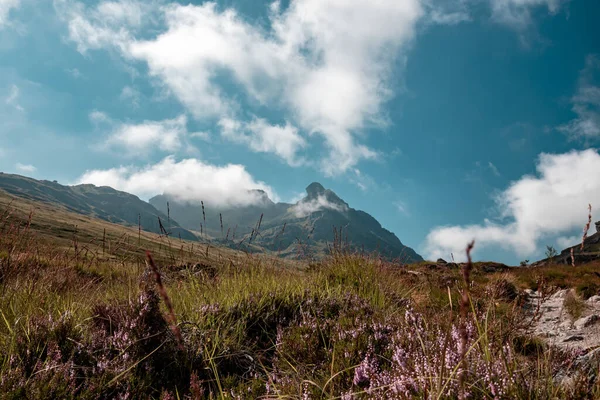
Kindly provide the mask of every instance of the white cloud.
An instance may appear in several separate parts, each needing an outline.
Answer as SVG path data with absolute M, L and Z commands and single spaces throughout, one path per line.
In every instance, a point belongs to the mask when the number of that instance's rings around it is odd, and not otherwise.
M 577 92 L 572 99 L 573 106 L 572 108 L 577 117 L 568 123 L 558 127 L 558 130 L 565 133 L 574 138 L 582 138 L 587 139 L 600 137 L 600 58 L 596 55 L 589 55 L 586 59 L 586 63 L 584 68 L 580 74 Z
M 36 171 L 38 169 L 34 166 L 29 164 L 16 163 L 15 166 L 19 171 L 28 173 L 32 173 Z
M 374 178 L 358 169 L 359 168 L 353 168 L 347 176 L 349 181 L 359 188 L 363 192 L 368 192 L 379 187 L 379 185 Z
M 244 88 L 251 101 L 284 109 L 286 118 L 299 128 L 323 139 L 330 155 L 321 164 L 323 171 L 330 175 L 341 173 L 351 168 L 362 159 L 377 158 L 377 153 L 360 143 L 361 132 L 368 126 L 383 125 L 382 104 L 393 96 L 392 86 L 395 66 L 403 64 L 406 50 L 413 37 L 416 23 L 424 13 L 419 0 L 358 0 L 353 2 L 312 0 L 298 0 L 282 11 L 276 2 L 270 6 L 270 29 L 248 23 L 232 9 L 219 9 L 215 3 L 182 6 L 175 3 L 160 8 L 167 28 L 152 40 L 136 36 L 139 25 L 136 19 L 118 24 L 101 18 L 108 13 L 104 8 L 86 9 L 78 3 L 62 10 L 62 14 L 69 24 L 70 37 L 81 51 L 104 47 L 117 47 L 126 58 L 145 61 L 148 65 L 150 74 L 163 83 L 189 110 L 196 118 L 210 118 L 233 117 L 236 103 L 217 78 L 224 71 Z M 286 158 L 290 150 L 274 145 L 260 146 Z M 67 0 L 56 0 L 61 5 Z
M 469 0 L 456 0 L 451 2 L 445 1 L 426 0 L 427 8 L 427 15 L 426 20 L 430 23 L 442 25 L 455 25 L 464 22 L 470 21 L 471 19 L 469 7 Z
M 569 0 L 490 0 L 490 4 L 492 9 L 492 17 L 497 21 L 517 29 L 525 29 L 531 22 L 531 10 L 542 7 L 548 10 L 549 13 L 554 14 L 558 11 L 562 3 Z
M 209 132 L 203 131 L 199 131 L 197 132 L 193 132 L 189 134 L 189 137 L 193 138 L 197 138 L 202 140 L 206 142 L 210 142 L 211 138 L 211 134 Z
M 70 74 L 73 78 L 78 79 L 82 78 L 83 76 L 83 74 L 76 68 L 72 68 L 70 69 L 66 69 L 65 71 Z
M 19 87 L 13 84 L 10 89 L 9 94 L 5 99 L 5 103 L 13 107 L 17 110 L 23 113 L 24 109 L 19 103 L 19 99 L 20 91 Z
M 490 161 L 489 163 L 488 161 L 488 166 L 491 171 L 495 176 L 500 177 L 501 175 L 497 167 Z
M 562 250 L 577 244 L 580 244 L 582 240 L 582 235 L 578 236 L 563 236 L 556 239 L 556 244 L 558 245 L 554 248 L 559 252 Z
M 20 4 L 21 0 L 0 0 L 0 29 L 7 24 L 9 23 L 8 18 L 11 10 L 17 8 Z
M 306 141 L 298 134 L 298 129 L 288 123 L 283 126 L 271 125 L 264 119 L 255 119 L 250 122 L 242 122 L 227 118 L 222 118 L 219 122 L 222 136 L 231 141 L 248 145 L 251 150 L 258 152 L 269 152 L 275 154 L 292 166 L 297 166 L 302 164 L 304 160 L 298 157 L 297 152 L 306 146 Z
M 104 23 L 112 26 L 125 24 L 125 25 L 137 27 L 142 25 L 142 19 L 144 15 L 143 8 L 143 4 L 137 1 L 127 0 L 121 0 L 117 1 L 106 1 L 99 3 L 96 9 L 96 15 L 103 20 Z
M 54 0 L 54 6 L 59 16 L 68 22 L 69 39 L 76 43 L 79 52 L 85 53 L 89 50 L 115 46 L 125 52 L 134 35 L 142 26 L 144 20 L 151 20 L 149 13 L 154 11 L 153 2 L 143 3 L 132 0 L 108 1 L 102 1 L 94 8 L 87 8 L 81 3 L 71 0 Z
M 92 170 L 85 173 L 78 179 L 77 183 L 89 183 L 101 186 L 110 186 L 116 189 L 135 194 L 142 198 L 147 199 L 157 194 L 165 193 L 182 202 L 192 202 L 197 203 L 201 200 L 210 205 L 229 206 L 243 206 L 260 202 L 262 197 L 255 192 L 248 192 L 252 189 L 263 189 L 271 199 L 277 201 L 278 197 L 271 187 L 260 181 L 255 180 L 245 169 L 243 165 L 229 164 L 222 166 L 207 164 L 200 160 L 191 158 L 177 162 L 174 157 L 170 156 L 156 164 L 143 167 L 125 166 L 104 170 Z
M 116 126 L 104 143 L 105 148 L 117 148 L 124 151 L 130 156 L 144 156 L 156 149 L 166 152 L 176 152 L 182 148 L 186 140 L 187 134 L 187 119 L 184 114 L 176 118 L 159 121 L 144 121 L 138 124 L 120 124 Z
M 122 90 L 120 96 L 119 95 L 120 100 L 125 102 L 129 102 L 133 108 L 139 108 L 141 95 L 139 91 L 134 88 L 130 86 L 125 86 Z
M 406 216 L 410 216 L 410 211 L 409 213 L 408 207 L 406 203 L 400 200 L 396 200 L 393 204 L 399 212 L 405 215 Z
M 438 10 L 433 10 L 429 17 L 433 23 L 444 25 L 454 25 L 458 24 L 462 22 L 470 21 L 471 19 L 469 14 L 465 12 L 455 11 L 457 12 L 444 13 Z
M 444 256 L 452 252 L 456 255 L 463 254 L 467 243 L 472 240 L 476 239 L 476 250 L 488 247 L 501 247 L 514 252 L 520 256 L 533 255 L 538 249 L 539 240 L 546 236 L 563 234 L 583 226 L 587 220 L 587 203 L 600 205 L 600 175 L 594 172 L 600 170 L 600 155 L 594 148 L 583 151 L 574 151 L 563 154 L 540 154 L 537 166 L 537 176 L 526 175 L 514 182 L 496 198 L 500 213 L 499 217 L 505 219 L 502 223 L 486 220 L 480 225 L 435 227 L 427 236 L 424 251 L 427 257 L 433 259 Z
M 89 119 L 95 124 L 105 123 L 109 123 L 112 121 L 111 120 L 106 113 L 97 110 L 93 110 L 89 115 Z
M 298 203 L 291 207 L 291 210 L 297 218 L 303 218 L 311 214 L 319 211 L 325 209 L 333 210 L 341 212 L 348 210 L 346 206 L 341 204 L 336 204 L 329 201 L 327 199 L 324 195 L 320 195 L 315 198 L 305 201 L 299 201 Z

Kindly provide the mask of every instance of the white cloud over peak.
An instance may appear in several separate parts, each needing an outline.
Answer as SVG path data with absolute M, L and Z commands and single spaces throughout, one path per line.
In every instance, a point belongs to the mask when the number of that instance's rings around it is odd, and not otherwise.
M 306 142 L 304 138 L 298 134 L 298 129 L 288 123 L 282 126 L 274 125 L 270 125 L 265 119 L 255 119 L 250 122 L 242 122 L 227 118 L 222 118 L 219 122 L 222 136 L 231 141 L 248 145 L 250 149 L 256 152 L 262 152 L 273 153 L 285 161 L 292 166 L 297 166 L 303 164 L 303 159 L 298 157 L 298 152 L 306 146 Z
M 319 195 L 317 198 L 311 199 L 307 201 L 300 201 L 291 207 L 291 211 L 294 213 L 297 218 L 303 218 L 311 214 L 319 211 L 325 209 L 333 210 L 342 212 L 348 210 L 344 205 L 332 203 L 323 195 Z
M 0 0 L 0 29 L 9 22 L 8 19 L 11 10 L 17 8 L 20 4 L 21 0 Z
M 139 38 L 137 18 L 131 21 L 121 18 L 103 19 L 104 15 L 122 15 L 102 3 L 94 9 L 86 9 L 77 2 L 62 13 L 69 24 L 69 36 L 82 52 L 92 48 L 117 47 L 127 59 L 146 61 L 151 75 L 163 83 L 196 118 L 235 118 L 236 100 L 222 84 L 223 72 L 234 79 L 251 101 L 284 110 L 285 118 L 298 128 L 308 132 L 309 138 L 320 137 L 329 151 L 329 157 L 320 164 L 327 175 L 341 174 L 363 159 L 376 158 L 377 153 L 360 143 L 360 134 L 366 127 L 383 124 L 382 105 L 393 96 L 393 77 L 414 35 L 415 25 L 424 13 L 419 0 L 369 0 L 345 1 L 295 0 L 284 10 L 275 2 L 270 7 L 270 28 L 249 22 L 231 8 L 222 10 L 212 2 L 183 6 L 173 2 L 160 8 L 146 7 L 160 14 L 167 26 L 156 37 L 149 39 Z M 255 147 L 265 151 L 272 151 L 287 161 L 292 150 L 272 145 L 263 136 Z M 291 125 L 286 131 L 286 137 L 292 138 Z M 270 133 L 280 135 L 282 130 L 272 129 Z M 295 139 L 295 147 L 302 141 Z M 61 4 L 67 0 L 55 0 Z
M 586 59 L 585 66 L 580 74 L 577 91 L 572 100 L 572 110 L 578 116 L 566 124 L 559 126 L 558 130 L 563 132 L 574 138 L 581 138 L 585 139 L 600 138 L 600 58 L 596 55 L 589 55 Z
M 191 158 L 177 161 L 172 155 L 157 163 L 143 167 L 125 166 L 104 170 L 92 170 L 85 173 L 78 179 L 76 183 L 90 183 L 99 186 L 110 186 L 116 189 L 135 194 L 142 198 L 147 199 L 157 194 L 164 193 L 170 195 L 180 202 L 187 202 L 198 203 L 202 200 L 205 204 L 224 206 L 243 206 L 260 202 L 263 198 L 255 192 L 248 192 L 252 189 L 263 189 L 271 199 L 277 201 L 278 197 L 272 188 L 263 182 L 257 181 L 246 171 L 244 166 L 235 164 L 229 164 L 222 166 L 208 164 L 200 160 Z
M 462 256 L 468 242 L 475 239 L 476 243 L 476 250 L 486 247 L 499 247 L 510 250 L 521 256 L 533 255 L 538 249 L 539 241 L 546 236 L 568 234 L 578 228 L 582 228 L 587 221 L 587 209 L 588 203 L 600 205 L 600 174 L 596 173 L 600 168 L 600 154 L 593 149 L 559 154 L 541 154 L 538 159 L 536 176 L 527 175 L 514 182 L 496 198 L 501 217 L 506 222 L 493 222 L 487 219 L 481 224 L 462 226 L 448 226 L 434 228 L 427 236 L 424 251 L 426 257 L 433 259 L 440 257 L 446 257 L 451 253 Z

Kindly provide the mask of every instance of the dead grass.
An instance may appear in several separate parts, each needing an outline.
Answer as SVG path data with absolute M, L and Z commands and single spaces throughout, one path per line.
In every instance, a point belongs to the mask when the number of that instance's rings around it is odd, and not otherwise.
M 574 321 L 582 317 L 582 316 L 585 311 L 586 307 L 585 303 L 573 290 L 569 290 L 566 294 L 564 299 L 563 306 L 566 311 L 573 321 Z

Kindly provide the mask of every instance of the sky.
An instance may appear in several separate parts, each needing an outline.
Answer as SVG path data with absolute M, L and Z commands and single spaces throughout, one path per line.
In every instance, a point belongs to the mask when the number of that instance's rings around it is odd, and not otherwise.
M 463 259 L 467 243 L 475 238 L 474 259 L 510 263 L 543 258 L 547 245 L 560 249 L 580 241 L 591 203 L 594 216 L 600 208 L 600 33 L 600 2 L 593 0 L 299 0 L 284 1 L 228 0 L 214 2 L 162 0 L 78 1 L 0 0 L 0 170 L 67 184 L 93 183 L 131 192 L 146 200 L 159 193 L 175 193 L 183 200 L 243 207 L 256 201 L 246 190 L 261 188 L 275 201 L 296 202 L 303 196 L 304 188 L 314 180 L 333 190 L 352 207 L 369 213 L 425 258 Z

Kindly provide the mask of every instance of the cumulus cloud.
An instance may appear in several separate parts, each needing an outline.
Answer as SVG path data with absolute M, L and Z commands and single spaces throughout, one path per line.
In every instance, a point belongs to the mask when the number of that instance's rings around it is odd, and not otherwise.
M 236 102 L 217 78 L 225 72 L 241 86 L 251 101 L 284 109 L 288 120 L 314 137 L 320 137 L 329 149 L 329 156 L 321 164 L 323 171 L 330 175 L 344 172 L 363 159 L 377 158 L 378 154 L 360 142 L 360 133 L 369 126 L 386 124 L 381 105 L 393 96 L 392 80 L 398 60 L 402 61 L 414 34 L 416 23 L 424 13 L 419 0 L 359 0 L 354 2 L 311 0 L 296 0 L 284 9 L 276 2 L 270 6 L 269 17 L 271 25 L 268 29 L 261 25 L 248 22 L 233 9 L 221 9 L 211 2 L 184 6 L 174 3 L 154 9 L 167 24 L 158 35 L 150 39 L 138 37 L 139 19 L 126 20 L 100 6 L 90 10 L 75 2 L 61 13 L 69 24 L 69 36 L 82 52 L 95 48 L 112 47 L 119 49 L 126 58 L 146 62 L 150 73 L 166 86 L 196 118 L 234 117 Z M 260 138 L 258 148 L 274 152 L 287 160 L 290 150 L 268 144 Z M 106 14 L 114 15 L 113 19 L 104 20 Z M 273 129 L 271 133 L 278 135 L 282 130 Z M 68 0 L 55 0 L 62 4 Z M 292 137 L 288 128 L 286 135 Z
M 104 147 L 110 149 L 117 148 L 123 151 L 130 156 L 145 156 L 154 149 L 158 149 L 165 152 L 175 152 L 181 149 L 186 140 L 187 134 L 187 119 L 184 114 L 176 118 L 159 121 L 144 121 L 138 124 L 118 124 L 114 127 L 112 132 L 104 142 Z M 102 114 L 91 116 L 95 119 L 103 119 Z
M 0 29 L 8 23 L 8 18 L 11 10 L 17 8 L 20 4 L 21 0 L 0 0 Z
M 31 173 L 35 172 L 37 169 L 36 167 L 30 164 L 26 164 L 19 163 L 15 164 L 16 169 L 22 172 Z
M 586 59 L 585 67 L 580 73 L 577 92 L 572 98 L 573 110 L 577 117 L 566 124 L 559 126 L 558 130 L 565 133 L 574 138 L 592 139 L 600 137 L 600 58 L 596 55 L 589 55 Z
M 325 209 L 333 210 L 341 212 L 348 210 L 346 206 L 342 204 L 338 204 L 330 202 L 324 195 L 320 195 L 315 198 L 309 200 L 301 201 L 292 206 L 291 210 L 297 218 L 303 218 L 311 214 L 319 211 Z
M 596 173 L 600 168 L 600 154 L 593 149 L 560 154 L 541 154 L 536 165 L 537 175 L 527 175 L 514 182 L 495 199 L 500 213 L 501 222 L 495 222 L 486 219 L 482 224 L 462 226 L 446 226 L 434 228 L 427 236 L 424 251 L 427 257 L 433 259 L 453 253 L 457 255 L 463 254 L 467 243 L 475 238 L 477 244 L 476 248 L 499 247 L 512 251 L 521 257 L 534 254 L 538 249 L 540 239 L 552 235 L 563 235 L 583 226 L 587 219 L 587 203 L 600 204 L 600 175 Z
M 109 186 L 113 188 L 135 194 L 142 198 L 147 199 L 157 194 L 163 193 L 172 196 L 175 200 L 186 203 L 198 203 L 203 200 L 205 204 L 223 206 L 245 206 L 263 201 L 259 193 L 249 191 L 253 189 L 260 189 L 266 192 L 270 198 L 277 201 L 278 197 L 271 187 L 263 182 L 255 180 L 246 170 L 244 166 L 235 164 L 229 164 L 222 166 L 212 165 L 193 158 L 176 161 L 174 157 L 170 156 L 157 163 L 143 167 L 127 166 L 103 170 L 91 170 L 86 172 L 78 179 L 76 183 L 90 183 L 99 186 Z
M 256 152 L 262 152 L 273 153 L 285 161 L 292 166 L 297 166 L 303 164 L 303 159 L 298 157 L 298 153 L 302 148 L 306 147 L 306 142 L 302 136 L 298 133 L 298 129 L 288 123 L 281 126 L 269 124 L 265 119 L 256 119 L 250 122 L 242 122 L 228 118 L 222 118 L 219 122 L 222 136 L 231 141 L 247 145 L 252 150 Z

